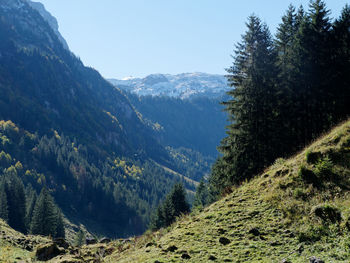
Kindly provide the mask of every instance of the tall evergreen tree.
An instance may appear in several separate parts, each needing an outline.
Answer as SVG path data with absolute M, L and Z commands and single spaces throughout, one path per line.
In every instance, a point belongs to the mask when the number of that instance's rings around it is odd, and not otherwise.
M 226 110 L 229 114 L 231 123 L 227 128 L 227 137 L 223 140 L 219 149 L 223 154 L 222 159 L 224 163 L 225 170 L 223 171 L 228 176 L 231 183 L 237 183 L 245 179 L 250 178 L 259 171 L 273 159 L 270 154 L 274 146 L 274 130 L 277 125 L 274 121 L 276 112 L 275 111 L 277 104 L 275 93 L 274 78 L 276 74 L 276 65 L 275 67 L 276 55 L 273 48 L 271 35 L 266 25 L 262 23 L 258 17 L 252 15 L 248 18 L 247 29 L 246 33 L 242 37 L 242 41 L 236 47 L 233 65 L 227 70 L 229 74 L 227 76 L 230 86 L 234 87 L 228 94 L 233 98 L 225 103 Z
M 41 192 L 36 202 L 33 213 L 31 225 L 31 233 L 34 234 L 45 235 L 49 236 L 56 237 L 57 234 L 58 218 L 57 208 L 52 197 L 46 187 L 44 187 Z
M 174 210 L 174 216 L 177 217 L 181 215 L 181 214 L 185 214 L 189 212 L 190 211 L 190 207 L 186 199 L 186 194 L 184 186 L 182 183 L 179 183 L 175 184 L 170 194 L 171 202 L 173 204 Z
M 6 221 L 7 223 L 8 219 L 8 211 L 7 198 L 5 190 L 5 186 L 3 181 L 1 181 L 0 184 L 0 218 Z
M 12 167 L 11 167 L 5 171 L 5 190 L 7 198 L 8 208 L 8 221 L 9 225 L 15 229 L 24 233 L 26 232 L 25 220 L 26 206 L 25 193 L 23 183 L 17 175 L 16 170 Z
M 195 198 L 193 203 L 193 207 L 203 207 L 207 205 L 210 201 L 208 187 L 204 180 L 202 179 L 196 190 Z
M 329 112 L 328 101 L 330 82 L 329 59 L 331 56 L 331 50 L 329 44 L 329 40 L 331 25 L 329 17 L 329 13 L 324 2 L 320 0 L 311 1 L 309 11 L 300 23 L 299 29 L 295 37 L 295 41 L 293 49 L 293 60 L 294 68 L 291 74 L 293 81 L 291 84 L 295 97 L 295 113 L 292 119 L 295 120 L 296 140 L 301 147 L 317 136 L 329 126 Z
M 34 209 L 36 203 L 37 197 L 36 191 L 30 186 L 26 188 L 26 218 L 25 216 L 26 225 L 27 229 L 30 229 L 30 226 Z
M 149 227 L 152 231 L 158 229 L 162 227 L 166 227 L 170 225 L 175 222 L 176 218 L 182 214 L 186 214 L 190 211 L 190 207 L 186 199 L 186 194 L 185 189 L 182 183 L 176 183 L 173 187 L 169 194 L 166 197 L 163 203 L 160 204 L 157 209 L 155 214 L 153 216 Z
M 57 222 L 56 233 L 56 237 L 66 238 L 65 237 L 65 230 L 63 218 L 62 212 L 57 208 L 56 210 L 57 216 Z
M 349 32 L 350 24 L 350 6 L 346 5 L 343 9 L 341 14 L 339 18 L 334 22 L 333 26 L 332 39 L 332 63 L 329 68 L 332 72 L 331 74 L 332 78 L 331 81 L 333 88 L 332 96 L 330 98 L 332 102 L 328 106 L 333 107 L 335 116 L 334 118 L 336 122 L 345 118 L 350 115 L 350 109 L 349 105 L 350 97 L 350 30 Z

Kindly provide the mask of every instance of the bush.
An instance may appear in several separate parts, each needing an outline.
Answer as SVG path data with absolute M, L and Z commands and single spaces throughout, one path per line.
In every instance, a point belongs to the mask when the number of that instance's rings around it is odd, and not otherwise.
M 339 209 L 328 204 L 324 204 L 326 205 L 319 205 L 313 208 L 312 211 L 313 214 L 318 217 L 324 222 L 322 223 L 340 223 L 340 222 L 342 219 L 341 215 L 341 211 Z
M 319 226 L 313 226 L 307 227 L 309 228 L 302 232 L 301 231 L 298 235 L 298 238 L 299 242 L 315 242 L 321 240 L 321 239 L 323 236 L 327 236 L 329 231 L 327 227 L 323 225 Z
M 305 155 L 307 163 L 311 164 L 315 164 L 322 156 L 320 152 L 312 152 L 308 150 Z
M 315 184 L 313 185 L 318 185 L 320 183 L 317 177 L 312 170 L 311 170 L 307 168 L 303 165 L 301 165 L 298 172 L 299 177 L 301 177 L 305 182 Z
M 333 168 L 333 163 L 331 160 L 327 155 L 326 157 L 325 157 L 321 159 L 316 163 L 314 172 L 317 177 L 322 178 L 330 177 L 330 176 L 334 175 Z

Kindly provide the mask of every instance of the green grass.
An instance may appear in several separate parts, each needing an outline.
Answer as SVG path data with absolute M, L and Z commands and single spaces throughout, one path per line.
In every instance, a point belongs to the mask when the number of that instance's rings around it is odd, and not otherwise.
M 286 258 L 291 262 L 307 262 L 311 256 L 316 256 L 327 262 L 350 262 L 350 220 L 348 221 L 350 213 L 350 122 L 346 122 L 318 140 L 303 151 L 287 160 L 279 159 L 261 175 L 237 188 L 233 189 L 233 193 L 201 211 L 182 218 L 168 229 L 145 235 L 141 238 L 133 239 L 131 243 L 125 244 L 115 243 L 119 250 L 105 258 L 105 262 L 211 262 L 210 258 L 216 258 L 216 262 L 279 262 Z M 322 213 L 336 215 L 337 220 L 328 220 Z M 222 236 L 229 240 L 229 244 L 223 245 L 219 241 Z M 172 252 L 167 249 L 172 246 L 177 246 L 176 250 Z M 189 255 L 189 259 L 182 259 L 183 254 Z

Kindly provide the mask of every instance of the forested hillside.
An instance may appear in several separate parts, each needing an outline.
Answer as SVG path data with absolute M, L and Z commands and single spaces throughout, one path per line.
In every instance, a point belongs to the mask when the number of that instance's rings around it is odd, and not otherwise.
M 181 175 L 163 168 L 177 169 L 168 151 L 156 140 L 154 132 L 134 110 L 128 99 L 119 91 L 101 77 L 94 69 L 85 67 L 80 60 L 64 47 L 53 30 L 40 14 L 24 0 L 1 0 L 0 5 L 0 99 L 1 140 L 0 149 L 2 158 L 1 173 L 5 179 L 11 176 L 18 178 L 21 191 L 33 187 L 35 194 L 28 193 L 26 197 L 21 192 L 22 200 L 17 203 L 24 212 L 36 202 L 24 202 L 40 193 L 42 188 L 46 187 L 65 216 L 77 224 L 83 223 L 90 231 L 111 236 L 124 236 L 142 233 L 146 228 L 152 211 L 173 185 L 181 179 Z M 16 226 L 10 219 L 9 224 L 22 232 L 31 231 L 30 223 Z M 25 220 L 26 213 L 22 212 L 17 220 Z M 194 190 L 192 183 L 186 182 L 187 189 Z M 6 190 L 8 203 L 12 193 Z M 10 203 L 7 211 L 12 213 Z
M 223 112 L 224 108 L 220 103 L 223 100 L 224 94 L 218 98 L 201 97 L 190 99 L 173 98 L 165 96 L 140 96 L 128 94 L 130 101 L 136 109 L 146 119 L 157 125 L 160 141 L 165 145 L 177 148 L 182 147 L 192 149 L 202 154 L 214 158 L 218 157 L 216 148 L 220 141 L 225 135 L 223 127 L 225 127 L 227 119 L 227 114 Z

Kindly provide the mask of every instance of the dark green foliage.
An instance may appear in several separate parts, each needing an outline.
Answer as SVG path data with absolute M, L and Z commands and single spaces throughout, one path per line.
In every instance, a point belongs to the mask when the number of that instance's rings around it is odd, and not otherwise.
M 320 205 L 316 207 L 313 210 L 314 215 L 320 218 L 325 223 L 340 223 L 342 219 L 341 213 L 339 209 L 330 205 Z
M 149 228 L 152 230 L 156 230 L 162 227 L 166 227 L 170 225 L 175 222 L 176 218 L 183 214 L 187 214 L 190 210 L 189 204 L 186 199 L 186 193 L 183 184 L 177 182 L 173 187 L 170 193 L 166 197 L 163 203 L 158 206 L 156 211 L 152 218 Z
M 202 179 L 196 190 L 196 193 L 195 198 L 193 203 L 193 207 L 203 207 L 210 203 L 210 199 L 209 192 L 207 183 Z
M 8 208 L 8 224 L 15 229 L 24 233 L 26 232 L 25 218 L 26 212 L 26 202 L 24 188 L 23 184 L 19 177 L 18 178 L 17 172 L 15 167 L 11 166 L 10 168 L 6 169 L 4 175 L 4 182 Z
M 318 162 L 316 163 L 314 172 L 317 177 L 322 178 L 329 178 L 333 176 L 334 174 L 333 169 L 334 165 L 330 158 L 327 156 L 326 156 L 323 158 L 318 160 Z
M 322 156 L 323 155 L 319 152 L 315 152 L 307 151 L 305 155 L 307 163 L 311 164 L 315 164 Z
M 273 161 L 270 153 L 274 146 L 274 128 L 279 125 L 275 123 L 276 117 L 277 101 L 273 94 L 277 93 L 273 80 L 276 73 L 276 69 L 275 65 L 276 55 L 272 47 L 272 39 L 268 29 L 256 16 L 250 16 L 247 24 L 248 30 L 242 37 L 242 42 L 237 44 L 235 54 L 233 66 L 228 69 L 228 80 L 230 85 L 235 88 L 227 94 L 233 98 L 225 103 L 226 110 L 229 114 L 231 123 L 227 128 L 227 136 L 221 143 L 220 150 L 223 154 L 222 159 L 223 164 L 222 166 L 224 175 L 219 175 L 216 177 L 226 177 L 230 183 L 237 183 L 247 178 L 250 178 L 268 163 Z
M 59 211 L 53 199 L 49 193 L 48 188 L 44 187 L 39 195 L 35 205 L 33 213 L 31 222 L 30 231 L 32 234 L 36 234 L 49 236 L 56 237 L 62 237 L 62 216 Z M 59 229 L 60 233 L 57 233 Z
M 215 159 L 214 157 L 208 157 L 204 156 L 200 153 L 194 150 L 182 147 L 175 149 L 170 147 L 166 147 L 168 150 L 172 158 L 173 164 L 181 174 L 198 182 L 203 178 L 203 175 L 209 174 L 211 165 L 214 163 Z
M 321 226 L 315 225 L 317 226 L 310 226 L 306 231 L 298 233 L 298 241 L 301 242 L 305 242 L 312 243 L 321 240 L 321 238 L 328 235 L 329 231 L 328 227 L 324 225 L 319 225 Z
M 8 213 L 7 196 L 5 190 L 5 186 L 3 181 L 1 181 L 0 184 L 0 218 L 6 221 L 8 221 Z
M 298 173 L 299 177 L 307 183 L 311 183 L 315 185 L 316 186 L 320 184 L 321 183 L 319 179 L 312 170 L 309 169 L 303 165 L 299 168 L 299 169 Z
M 96 152 L 54 131 L 50 136 L 40 136 L 31 134 L 19 128 L 11 122 L 0 121 L 0 137 L 13 138 L 8 140 L 8 145 L 17 145 L 17 147 L 9 147 L 0 143 L 0 149 L 5 151 L 16 160 L 21 160 L 22 163 L 8 168 L 8 172 L 17 173 L 25 184 L 30 184 L 34 189 L 26 188 L 26 205 L 25 222 L 28 230 L 34 207 L 36 194 L 45 184 L 51 189 L 57 203 L 65 214 L 69 214 L 78 217 L 88 218 L 102 226 L 97 231 L 106 236 L 127 236 L 131 234 L 141 234 L 145 229 L 150 219 L 152 207 L 156 207 L 159 203 L 171 189 L 171 185 L 178 181 L 178 177 L 165 171 L 158 165 L 151 161 L 113 158 L 107 158 L 102 161 Z M 30 149 L 24 144 L 19 143 L 30 138 Z M 194 185 L 185 182 L 186 188 L 194 190 Z M 139 170 L 140 174 L 133 174 L 134 170 Z M 124 161 L 125 165 L 119 165 Z
M 30 226 L 32 219 L 34 209 L 37 199 L 37 194 L 35 190 L 30 186 L 29 185 L 26 189 L 26 219 L 25 217 L 26 225 L 27 229 L 30 229 Z
M 56 210 L 57 216 L 57 226 L 56 231 L 57 229 L 56 237 L 66 238 L 65 237 L 65 230 L 63 218 L 62 212 L 61 212 L 58 207 Z
M 340 17 L 332 23 L 324 1 L 316 0 L 310 2 L 308 13 L 301 7 L 297 10 L 290 5 L 277 30 L 276 38 L 272 40 L 266 27 L 254 16 L 249 17 L 247 25 L 248 29 L 236 47 L 233 66 L 228 69 L 228 81 L 234 89 L 228 93 L 233 99 L 223 102 L 229 114 L 231 123 L 227 128 L 227 136 L 221 143 L 220 150 L 223 154 L 213 167 L 210 182 L 212 188 L 218 195 L 228 186 L 249 179 L 269 165 L 278 157 L 285 157 L 298 151 L 336 123 L 349 117 L 350 89 L 350 31 L 350 9 L 348 5 L 344 8 Z M 306 153 L 307 164 L 316 164 L 315 172 L 301 168 L 300 175 L 305 181 L 317 185 L 318 177 L 333 177 L 330 160 L 319 160 L 320 156 L 316 153 Z

